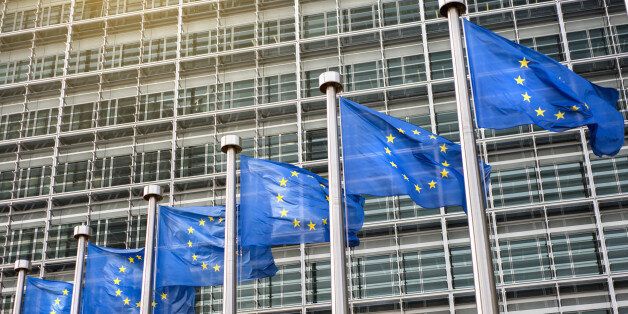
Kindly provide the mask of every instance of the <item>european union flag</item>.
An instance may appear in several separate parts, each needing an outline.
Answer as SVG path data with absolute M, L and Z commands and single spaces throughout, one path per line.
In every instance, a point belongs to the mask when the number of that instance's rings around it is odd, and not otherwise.
M 314 173 L 290 164 L 241 156 L 241 186 L 240 225 L 241 242 L 243 246 L 281 245 L 304 243 L 316 243 L 329 242 L 329 227 L 328 223 L 329 209 L 328 181 Z M 348 217 L 348 238 L 350 246 L 356 246 L 360 243 L 357 234 L 362 227 L 364 219 L 363 207 L 364 199 L 355 195 L 347 195 L 346 202 Z
M 26 285 L 22 311 L 23 313 L 36 314 L 57 314 L 70 313 L 72 296 L 73 284 L 67 282 L 47 280 L 37 278 L 28 276 L 26 280 Z
M 463 19 L 477 121 L 479 128 L 503 129 L 526 124 L 534 124 L 547 130 L 558 132 L 585 125 L 589 127 L 591 147 L 596 155 L 615 155 L 622 147 L 624 140 L 624 124 L 622 115 L 617 111 L 616 104 L 619 96 L 617 90 L 598 86 L 576 74 L 558 62 L 540 53 L 499 36 L 494 33 Z
M 461 146 L 414 125 L 381 113 L 341 97 L 340 101 L 344 176 L 348 193 L 382 196 L 409 195 L 414 202 L 425 208 L 433 208 L 452 205 L 465 206 L 465 199 L 461 151 Z M 483 165 L 485 185 L 490 175 L 490 166 Z
M 224 247 L 224 207 L 220 206 L 210 207 L 178 207 L 160 206 L 159 213 L 159 226 L 156 275 L 158 287 L 163 286 L 183 285 L 188 286 L 208 286 L 221 285 L 223 281 Z M 237 275 L 240 281 L 274 276 L 277 271 L 270 247 L 252 247 L 239 250 Z
M 82 313 L 101 313 L 105 314 L 118 313 L 139 313 L 140 307 L 144 249 L 119 249 L 100 247 L 89 243 L 86 261 L 86 268 L 82 298 Z M 193 287 L 179 287 L 175 286 L 156 289 L 152 305 L 154 313 L 194 313 L 195 291 Z

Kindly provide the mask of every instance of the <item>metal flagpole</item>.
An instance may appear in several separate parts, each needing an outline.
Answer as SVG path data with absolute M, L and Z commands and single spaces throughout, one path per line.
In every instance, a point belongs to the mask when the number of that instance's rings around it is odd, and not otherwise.
M 144 200 L 148 201 L 147 214 L 147 221 L 145 245 L 144 259 L 142 281 L 140 310 L 141 314 L 149 314 L 152 308 L 153 286 L 153 274 L 155 241 L 155 232 L 156 216 L 157 202 L 162 199 L 162 194 L 161 187 L 157 185 L 149 185 L 144 187 Z
M 320 74 L 319 78 L 319 87 L 321 92 L 326 94 L 327 110 L 328 163 L 330 210 L 331 281 L 332 297 L 332 313 L 337 314 L 343 314 L 348 313 L 348 300 L 346 270 L 344 220 L 342 208 L 341 204 L 342 200 L 338 141 L 338 122 L 336 100 L 336 93 L 342 91 L 342 87 L 340 74 L 334 71 L 331 71 Z
M 22 303 L 24 288 L 25 279 L 27 270 L 30 268 L 30 262 L 27 260 L 17 260 L 15 263 L 14 270 L 18 272 L 18 277 L 17 281 L 15 299 L 14 298 L 13 314 L 20 314 L 21 312 Z
M 236 243 L 237 226 L 236 219 L 237 218 L 235 205 L 236 199 L 236 154 L 241 153 L 241 140 L 239 136 L 235 135 L 226 135 L 221 138 L 221 151 L 227 155 L 226 191 L 225 232 L 225 239 L 223 275 L 223 313 L 236 313 L 237 309 L 236 299 L 237 287 L 237 275 L 236 268 L 237 264 Z
M 483 196 L 483 190 L 476 149 L 465 69 L 464 57 L 462 47 L 460 23 L 460 15 L 466 11 L 464 0 L 439 0 L 440 14 L 448 18 L 449 30 L 453 62 L 454 78 L 458 117 L 460 131 L 467 211 L 472 257 L 475 292 L 475 299 L 478 313 L 498 313 L 498 302 L 494 278 L 491 249 L 486 219 Z
M 72 292 L 71 314 L 79 314 L 83 279 L 85 259 L 85 249 L 86 243 L 89 238 L 90 234 L 90 229 L 87 225 L 74 226 L 74 238 L 78 240 L 76 262 L 74 278 L 73 293 Z

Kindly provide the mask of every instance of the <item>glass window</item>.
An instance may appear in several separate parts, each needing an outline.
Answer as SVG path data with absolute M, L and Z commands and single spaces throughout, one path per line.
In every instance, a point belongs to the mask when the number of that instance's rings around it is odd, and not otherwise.
M 395 254 L 388 254 L 384 255 L 372 255 L 354 258 L 352 262 L 353 274 L 353 298 L 369 298 L 381 296 L 394 295 L 399 294 L 398 284 L 398 279 L 397 258 Z
M 434 52 L 429 54 L 431 62 L 430 61 L 431 69 L 431 73 L 432 79 L 439 79 L 453 77 L 453 68 L 451 55 L 450 51 L 441 51 L 439 52 Z
M 611 271 L 616 272 L 622 272 L 628 270 L 628 229 L 624 228 L 619 229 L 607 230 L 604 231 L 605 235 L 607 252 L 609 260 Z
M 403 253 L 404 282 L 406 293 L 425 292 L 439 290 L 447 290 L 447 280 L 445 255 L 442 249 L 433 249 L 416 252 Z
M 510 283 L 522 281 L 551 279 L 551 275 L 549 258 L 547 244 L 545 238 L 532 238 L 530 239 L 504 240 L 500 243 L 501 252 L 502 266 L 505 283 Z
M 48 232 L 49 237 L 47 244 L 47 250 L 46 254 L 47 258 L 59 258 L 76 256 L 77 241 L 73 240 L 73 230 L 74 226 L 79 224 L 64 224 L 60 225 L 55 225 L 51 226 Z
M 581 162 L 575 162 L 573 163 L 558 164 L 541 166 L 540 171 L 541 175 L 545 201 L 550 201 L 564 199 L 583 198 L 588 196 L 588 188 L 584 168 Z
M 318 261 L 314 262 L 306 262 L 306 297 L 307 303 L 318 303 L 331 301 L 331 276 L 330 261 Z
M 259 285 L 259 302 L 261 307 L 276 307 L 296 305 L 301 305 L 301 281 L 300 264 L 292 264 L 290 265 L 278 265 L 279 270 L 275 276 L 269 278 L 261 279 Z
M 603 268 L 599 251 L 597 244 L 597 237 L 595 233 L 591 232 L 583 232 L 585 233 L 562 234 L 552 235 L 552 239 L 556 275 L 559 277 L 570 277 L 589 274 L 599 274 L 603 273 Z
M 452 266 L 453 285 L 454 289 L 456 288 L 469 287 L 473 287 L 474 284 L 473 279 L 473 275 L 471 255 L 470 247 L 451 247 L 450 250 L 451 268 Z

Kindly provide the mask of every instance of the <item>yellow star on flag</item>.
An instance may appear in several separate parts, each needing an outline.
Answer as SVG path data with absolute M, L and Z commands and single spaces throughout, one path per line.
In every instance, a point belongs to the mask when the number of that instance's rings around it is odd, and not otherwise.
M 192 257 L 193 261 L 197 261 L 198 257 L 196 254 L 193 254 Z
M 528 68 L 528 65 L 530 61 L 528 59 L 527 61 L 525 57 L 521 60 L 519 60 L 520 66 L 520 68 Z
M 415 184 L 414 187 L 416 191 L 420 193 L 422 189 L 418 184 Z
M 223 217 L 219 217 L 218 223 L 222 223 L 224 220 L 224 218 Z
M 446 161 L 445 161 L 441 163 L 444 167 L 448 167 L 451 165 Z
M 58 305 L 59 305 L 61 300 L 57 297 L 54 301 L 55 304 Z
M 115 285 L 119 285 L 121 281 L 117 276 L 113 281 Z
M 128 259 L 130 263 L 134 263 L 135 261 L 136 260 L 132 257 L 129 257 Z
M 283 177 L 282 177 L 280 181 L 279 182 L 280 186 L 282 187 L 286 187 L 287 185 L 288 180 Z
M 51 314 L 56 314 L 56 311 L 55 310 L 51 310 L 50 313 Z
M 390 135 L 385 138 L 387 138 L 387 142 L 395 144 L 394 143 L 394 141 L 395 137 L 391 135 L 393 134 L 388 134 Z
M 163 292 L 161 294 L 161 298 L 162 300 L 166 300 L 167 298 L 167 294 Z
M 69 292 L 67 289 L 65 289 L 62 291 L 63 295 L 67 296 Z
M 432 133 L 429 137 L 430 139 L 435 140 L 437 137 L 433 134 Z
M 128 297 L 123 300 L 125 306 L 126 305 L 130 305 L 130 300 Z
M 209 221 L 212 222 L 214 221 L 214 217 L 210 216 L 208 216 Z
M 564 119 L 564 115 L 565 113 L 560 111 L 559 110 L 557 114 L 553 114 L 555 115 L 557 120 L 562 119 Z
M 283 195 L 279 194 L 276 196 L 276 201 L 278 202 L 282 202 L 284 197 Z
M 115 292 L 116 296 L 121 296 L 122 291 L 119 289 L 118 288 Z
M 523 98 L 524 101 L 529 102 L 531 101 L 531 96 L 526 92 L 523 94 L 521 94 Z
M 429 183 L 429 188 L 431 189 L 436 187 L 436 182 L 432 180 L 432 181 L 429 182 L 428 185 Z
M 547 110 L 542 110 L 540 106 L 539 108 L 535 110 L 535 111 L 538 117 L 539 116 L 544 116 L 544 112 Z
M 587 110 L 588 109 L 590 108 L 588 104 L 586 103 L 583 104 Z
M 402 134 L 405 134 L 405 131 L 403 129 L 399 128 L 396 129 Z
M 329 195 L 325 195 L 326 201 L 330 202 L 328 201 L 330 201 Z
M 385 150 L 386 154 L 391 155 L 391 150 L 387 147 L 385 147 Z
M 142 256 L 138 255 L 136 255 L 136 257 L 138 260 L 142 260 Z
M 404 180 L 408 181 L 410 179 L 406 176 L 408 175 L 403 174 L 402 177 L 403 175 Z
M 287 217 L 288 211 L 286 209 L 282 209 L 280 213 L 280 217 Z
M 220 271 L 220 265 L 216 264 L 213 266 L 214 271 L 216 272 Z
M 448 173 L 450 173 L 445 169 L 443 169 L 440 173 L 442 177 L 448 177 Z
M 141 306 L 141 302 L 136 302 L 135 304 L 137 308 L 140 308 Z
M 293 226 L 294 228 L 299 227 L 300 227 L 300 222 L 299 220 L 295 218 L 293 221 Z
M 156 307 L 157 303 L 154 301 L 152 301 L 151 304 L 152 307 Z
M 205 220 L 204 219 L 200 219 L 199 222 L 199 226 L 204 226 L 205 224 Z
M 516 83 L 519 85 L 523 85 L 523 84 L 525 80 L 526 79 L 523 79 L 520 75 L 516 78 L 515 79 Z
M 190 226 L 187 230 L 188 232 L 188 234 L 193 234 L 194 232 L 194 228 Z
M 124 273 L 125 273 L 126 269 L 124 266 L 120 266 L 122 267 L 119 267 L 119 272 Z
M 315 230 L 315 226 L 317 225 L 310 220 L 309 224 L 308 225 L 310 231 Z
M 325 225 L 327 225 L 327 219 L 325 218 L 322 219 L 322 224 Z
M 291 174 L 291 176 L 296 177 L 298 177 L 299 173 L 296 171 L 292 171 Z
M 442 145 L 438 147 L 440 147 L 440 151 L 446 153 L 447 149 L 447 148 L 446 144 L 442 144 Z
M 575 105 L 574 105 L 570 108 L 574 111 L 577 111 L 581 108 L 579 107 Z
M 421 132 L 415 129 L 414 131 L 413 129 L 413 134 L 417 135 L 421 134 L 419 133 Z
M 203 270 L 206 270 L 208 268 L 208 264 L 204 262 L 203 261 L 201 265 Z
M 395 163 L 391 161 L 390 163 L 392 167 L 397 168 L 397 167 L 396 163 Z
M 188 247 L 192 247 L 193 245 L 192 241 L 190 239 L 187 243 Z

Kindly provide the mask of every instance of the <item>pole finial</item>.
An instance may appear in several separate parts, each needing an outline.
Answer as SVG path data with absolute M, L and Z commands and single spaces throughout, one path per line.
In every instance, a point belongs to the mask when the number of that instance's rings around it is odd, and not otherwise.
M 240 153 L 242 151 L 241 142 L 241 138 L 237 135 L 229 134 L 231 135 L 226 135 L 222 137 L 220 141 L 221 145 L 221 151 L 226 154 L 229 148 L 234 148 L 236 153 Z
M 91 237 L 90 236 L 90 230 L 89 226 L 85 225 L 74 226 L 74 238 L 78 240 L 79 238 L 83 236 L 87 238 Z
M 147 185 L 146 187 L 145 185 L 143 192 L 143 196 L 144 200 L 148 201 L 151 197 L 156 197 L 158 201 L 162 199 L 162 191 L 160 186 L 158 185 Z
M 325 94 L 328 86 L 332 86 L 336 88 L 336 92 L 340 92 L 343 90 L 343 86 L 342 86 L 340 73 L 335 71 L 329 71 L 322 73 L 319 77 L 319 88 L 321 92 L 321 93 Z
M 22 259 L 18 260 L 17 259 L 14 266 L 14 270 L 17 271 L 22 270 L 22 269 L 26 270 L 30 269 L 30 261 Z
M 438 2 L 440 15 L 443 17 L 447 17 L 449 8 L 454 7 L 458 9 L 460 15 L 464 14 L 466 11 L 466 5 L 464 1 L 465 0 L 439 0 Z

